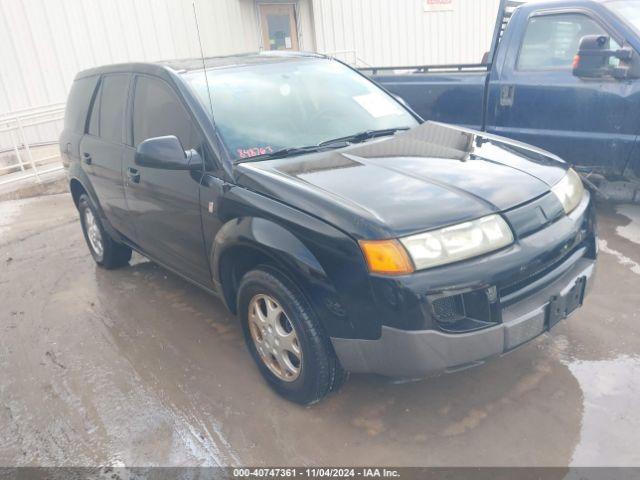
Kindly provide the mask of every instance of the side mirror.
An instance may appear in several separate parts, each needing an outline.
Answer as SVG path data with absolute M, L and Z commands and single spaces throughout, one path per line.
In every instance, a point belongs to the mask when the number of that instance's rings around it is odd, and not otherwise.
M 573 65 L 573 75 L 578 77 L 595 78 L 610 75 L 615 78 L 622 79 L 627 78 L 637 69 L 632 66 L 637 62 L 634 56 L 634 51 L 627 47 L 616 50 L 611 50 L 610 47 L 611 40 L 609 36 L 603 35 L 587 35 L 580 40 L 578 52 L 574 58 Z M 619 59 L 618 65 L 613 65 L 610 61 L 611 57 Z
M 135 164 L 141 166 L 152 168 L 171 170 L 190 170 L 190 159 L 176 136 L 162 136 L 148 139 L 140 143 L 137 148 L 135 156 Z
M 204 163 L 199 153 L 195 149 L 191 149 L 186 152 L 188 164 L 189 166 L 189 170 L 196 171 L 201 171 L 204 167 Z

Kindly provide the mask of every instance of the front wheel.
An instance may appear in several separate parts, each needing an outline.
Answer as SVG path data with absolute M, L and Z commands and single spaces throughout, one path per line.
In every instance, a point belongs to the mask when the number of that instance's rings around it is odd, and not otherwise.
M 317 402 L 333 390 L 337 390 L 346 378 L 346 373 L 341 367 L 328 338 L 324 333 L 313 312 L 301 294 L 286 278 L 270 268 L 266 267 L 247 272 L 241 280 L 238 296 L 238 310 L 241 320 L 246 343 L 260 371 L 271 387 L 278 393 L 289 400 L 304 405 Z
M 112 239 L 104 229 L 101 223 L 96 210 L 88 196 L 82 193 L 78 202 L 78 207 L 82 229 L 88 247 L 93 258 L 98 265 L 107 269 L 114 269 L 127 265 L 132 255 L 132 251 L 130 247 L 119 243 Z

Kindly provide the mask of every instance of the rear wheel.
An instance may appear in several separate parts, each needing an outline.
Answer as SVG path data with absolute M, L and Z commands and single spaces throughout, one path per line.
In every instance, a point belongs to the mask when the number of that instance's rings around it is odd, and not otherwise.
M 96 210 L 88 196 L 83 194 L 79 197 L 78 206 L 83 233 L 91 254 L 97 264 L 107 269 L 114 269 L 127 265 L 132 255 L 132 251 L 130 247 L 119 243 L 112 239 L 104 229 L 101 223 Z
M 284 276 L 267 267 L 249 271 L 241 280 L 238 295 L 238 310 L 242 323 L 246 343 L 263 376 L 275 391 L 289 400 L 302 404 L 316 403 L 333 390 L 337 390 L 346 378 L 346 373 L 341 367 L 328 338 L 324 333 L 312 310 L 298 290 Z

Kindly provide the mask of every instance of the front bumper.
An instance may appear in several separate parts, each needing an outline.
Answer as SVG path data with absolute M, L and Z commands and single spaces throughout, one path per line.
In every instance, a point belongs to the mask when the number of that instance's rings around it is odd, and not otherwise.
M 584 297 L 592 287 L 597 253 L 594 213 L 588 193 L 578 208 L 568 216 L 546 228 L 519 240 L 519 245 L 504 255 L 497 255 L 477 263 L 453 265 L 444 272 L 425 272 L 421 275 L 408 276 L 404 283 L 410 285 L 417 298 L 426 285 L 435 283 L 430 275 L 441 276 L 454 285 L 463 285 L 466 278 L 476 276 L 470 282 L 479 286 L 498 285 L 498 301 L 496 305 L 500 313 L 499 321 L 488 327 L 472 331 L 455 333 L 436 328 L 399 328 L 406 316 L 401 313 L 390 318 L 398 325 L 383 322 L 380 336 L 376 339 L 332 338 L 333 347 L 344 368 L 355 373 L 373 373 L 402 377 L 419 377 L 442 371 L 452 371 L 475 365 L 490 357 L 505 353 L 531 340 L 552 327 L 566 316 L 567 311 L 581 305 Z M 560 255 L 562 260 L 540 270 L 534 269 L 524 281 L 506 285 L 499 279 L 506 274 L 500 271 L 501 266 L 523 269 L 536 263 L 536 259 L 547 254 Z M 477 281 L 486 278 L 486 283 Z
M 596 260 L 582 257 L 571 265 L 564 273 L 529 296 L 502 308 L 502 322 L 489 328 L 467 333 L 450 334 L 435 330 L 403 330 L 383 325 L 381 337 L 375 340 L 332 338 L 333 347 L 342 365 L 346 370 L 356 373 L 372 373 L 401 377 L 418 377 L 437 372 L 457 370 L 478 364 L 487 358 L 505 353 L 533 339 L 554 325 L 559 320 L 557 313 L 551 312 L 558 302 L 551 302 L 555 298 L 564 299 L 573 294 L 576 283 L 585 282 L 584 293 L 589 291 L 593 283 Z

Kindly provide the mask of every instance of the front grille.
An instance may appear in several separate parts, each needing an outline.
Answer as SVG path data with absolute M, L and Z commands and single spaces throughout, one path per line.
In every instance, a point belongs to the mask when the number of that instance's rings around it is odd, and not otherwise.
M 519 280 L 513 283 L 500 287 L 500 296 L 502 305 L 504 306 L 512 303 L 524 296 L 529 295 L 556 279 L 566 271 L 581 258 L 586 254 L 586 247 L 580 247 L 572 250 L 558 259 L 546 265 L 542 268 Z

